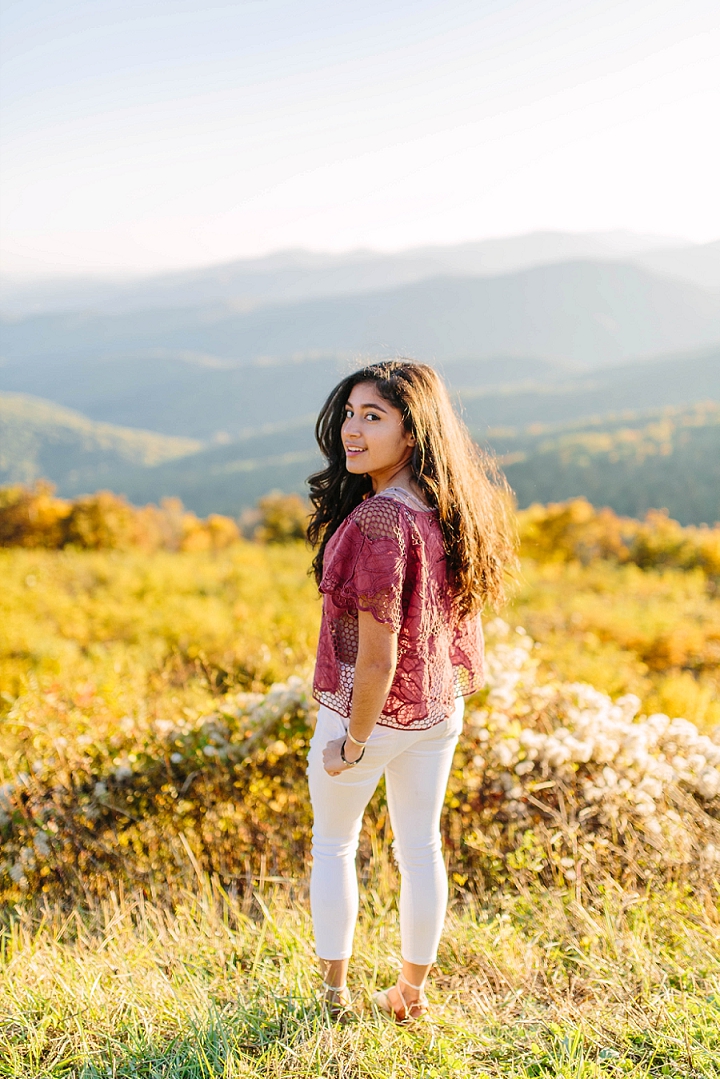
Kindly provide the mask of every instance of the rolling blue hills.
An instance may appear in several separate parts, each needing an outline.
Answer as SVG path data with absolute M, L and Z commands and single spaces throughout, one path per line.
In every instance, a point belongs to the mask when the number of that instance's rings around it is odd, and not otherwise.
M 494 278 L 440 278 L 385 291 L 267 306 L 243 313 L 227 309 L 153 310 L 126 315 L 98 316 L 65 314 L 6 321 L 2 327 L 0 389 L 45 398 L 101 421 L 205 440 L 220 432 L 233 437 L 246 428 L 289 419 L 317 408 L 334 379 L 370 357 L 397 354 L 428 360 L 446 370 L 452 383 L 452 366 L 463 364 L 465 384 L 483 385 L 493 365 L 492 384 L 518 381 L 519 360 L 528 379 L 552 384 L 565 371 L 600 368 L 650 354 L 692 349 L 720 341 L 720 293 L 656 276 L 632 266 L 612 263 L 561 263 Z
M 604 458 L 591 432 L 628 422 L 632 444 L 651 416 L 720 401 L 720 289 L 706 287 L 718 267 L 718 244 L 677 251 L 656 250 L 613 261 L 559 258 L 577 251 L 577 238 L 544 237 L 389 256 L 276 256 L 256 262 L 150 281 L 144 309 L 122 310 L 133 290 L 94 313 L 69 310 L 3 319 L 0 359 L 0 482 L 26 482 L 45 474 L 68 496 L 106 486 L 140 502 L 177 494 L 197 513 L 241 511 L 269 489 L 299 490 L 317 462 L 312 422 L 329 390 L 342 375 L 373 358 L 401 354 L 431 362 L 443 373 L 475 438 L 508 455 L 508 471 L 521 501 L 585 493 L 624 512 L 651 499 L 677 507 L 685 519 L 708 520 L 715 513 L 713 465 L 719 428 L 710 410 L 702 421 L 677 421 L 678 434 L 664 444 L 669 460 L 640 461 L 611 449 Z M 516 266 L 506 273 L 427 276 L 444 258 L 446 267 Z M 541 432 L 579 430 L 575 443 L 549 443 Z M 685 467 L 694 470 L 694 499 L 679 497 Z M 556 254 L 548 263 L 518 268 L 512 260 L 531 260 L 551 248 Z M 229 294 L 244 289 L 243 302 L 190 303 Z M 156 306 L 159 297 L 188 300 L 177 308 Z M 685 281 L 671 275 L 682 262 Z
M 229 306 L 146 310 L 127 315 L 58 314 L 3 321 L 2 330 L 3 383 L 20 363 L 49 367 L 62 362 L 161 353 L 189 354 L 234 363 L 332 353 L 348 356 L 399 354 L 437 362 L 465 357 L 482 358 L 496 355 L 535 356 L 587 367 L 612 363 L 640 355 L 700 346 L 720 340 L 720 290 L 706 290 L 621 263 L 579 261 L 539 267 L 497 277 L 441 277 L 393 289 L 261 306 L 251 311 L 238 311 Z
M 508 474 L 521 502 L 551 500 L 585 493 L 624 512 L 652 505 L 673 506 L 685 521 L 715 519 L 713 455 L 720 459 L 720 431 L 712 408 L 704 418 L 685 424 L 684 435 L 675 439 L 671 461 L 653 450 L 656 461 L 639 465 L 630 454 L 598 450 L 598 434 L 623 427 L 638 432 L 652 422 L 650 417 L 676 411 L 692 416 L 699 402 L 720 402 L 720 346 L 714 348 L 575 374 L 558 365 L 537 366 L 529 361 L 446 364 L 445 373 L 474 436 L 508 459 Z M 260 421 L 232 438 L 224 436 L 205 443 L 100 423 L 44 400 L 0 392 L 0 482 L 28 482 L 44 474 L 58 485 L 60 494 L 71 496 L 105 486 L 125 494 L 134 502 L 154 501 L 175 494 L 197 513 L 222 512 L 235 515 L 271 489 L 303 491 L 306 476 L 320 465 L 313 437 L 314 418 L 323 397 L 338 376 L 334 360 L 324 368 L 309 363 L 298 366 L 315 369 L 319 382 L 306 382 L 307 398 L 296 397 L 296 415 L 272 421 L 272 386 L 288 376 L 286 365 L 264 367 L 263 404 L 254 411 Z M 701 461 L 692 460 L 694 500 L 688 499 L 689 479 L 681 470 L 692 449 Z M 545 380 L 528 380 L 528 373 L 539 369 Z M 485 385 L 465 382 L 474 373 Z M 632 434 L 625 441 L 631 447 L 640 436 Z M 642 478 L 652 470 L 651 486 Z

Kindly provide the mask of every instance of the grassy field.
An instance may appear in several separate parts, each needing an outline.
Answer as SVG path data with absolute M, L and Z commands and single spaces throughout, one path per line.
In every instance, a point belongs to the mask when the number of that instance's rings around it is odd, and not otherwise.
M 290 885 L 260 885 L 241 902 L 203 879 L 169 905 L 136 897 L 116 896 L 86 913 L 16 912 L 4 932 L 0 1075 L 36 1079 L 60 1076 L 190 1079 L 311 1076 L 401 1079 L 460 1077 L 506 1079 L 553 1076 L 571 1079 L 628 1076 L 714 1077 L 720 1074 L 720 957 L 717 894 L 624 894 L 616 887 L 587 905 L 562 892 L 523 897 L 497 897 L 490 905 L 454 902 L 429 992 L 434 1017 L 407 1029 L 394 1027 L 371 1007 L 369 991 L 394 979 L 399 959 L 399 940 L 393 901 L 394 872 L 383 864 L 366 888 L 350 980 L 358 1014 L 356 1020 L 340 1027 L 326 1016 L 318 999 L 307 905 L 303 892 Z
M 396 1029 L 371 1010 L 369 991 L 393 979 L 399 960 L 395 871 L 382 790 L 371 805 L 360 853 L 363 901 L 351 980 L 358 1016 L 344 1027 L 332 1023 L 318 1002 L 306 892 L 308 812 L 302 765 L 313 718 L 304 680 L 309 674 L 320 612 L 304 546 L 236 543 L 218 551 L 0 549 L 0 887 L 1 891 L 0 1078 L 123 1077 L 481 1077 L 720 1076 L 720 801 L 713 755 L 719 721 L 720 603 L 713 564 L 696 556 L 707 537 L 684 532 L 655 545 L 670 555 L 646 557 L 648 545 L 610 556 L 593 517 L 579 542 L 526 534 L 520 582 L 503 622 L 490 624 L 490 687 L 471 704 L 448 795 L 444 827 L 452 884 L 451 913 L 430 990 L 434 1018 L 408 1029 Z

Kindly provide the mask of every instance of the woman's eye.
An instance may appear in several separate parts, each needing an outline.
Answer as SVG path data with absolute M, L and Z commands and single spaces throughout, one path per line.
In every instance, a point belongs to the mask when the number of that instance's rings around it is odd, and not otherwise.
M 346 420 L 352 417 L 353 413 L 351 409 L 346 409 L 344 414 Z
M 365 414 L 365 419 L 375 420 L 379 419 L 379 415 L 371 412 L 369 412 Z

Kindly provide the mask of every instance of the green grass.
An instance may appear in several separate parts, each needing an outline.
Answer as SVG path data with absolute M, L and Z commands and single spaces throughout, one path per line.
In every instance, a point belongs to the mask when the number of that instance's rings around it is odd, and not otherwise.
M 381 869 L 366 887 L 349 983 L 355 995 L 357 1018 L 339 1027 L 319 1005 L 309 918 L 302 883 L 264 884 L 235 899 L 207 879 L 175 896 L 174 903 L 117 895 L 85 913 L 21 909 L 7 915 L 3 933 L 3 979 L 0 985 L 0 1076 L 15 1079 L 122 1077 L 182 1079 L 327 1076 L 336 1079 L 378 1079 L 466 1077 L 499 1079 L 684 1076 L 720 1076 L 720 914 L 716 894 L 625 895 L 611 883 L 585 907 L 569 893 L 545 892 L 482 904 L 457 900 L 452 907 L 429 991 L 433 1017 L 406 1029 L 394 1026 L 372 1009 L 369 991 L 392 980 L 399 961 L 398 927 L 393 898 L 395 871 L 380 859 Z

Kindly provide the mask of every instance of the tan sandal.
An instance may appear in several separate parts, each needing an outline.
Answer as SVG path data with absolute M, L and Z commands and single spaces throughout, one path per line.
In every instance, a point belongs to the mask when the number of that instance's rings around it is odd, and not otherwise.
M 420 1019 L 428 1013 L 429 1005 L 424 992 L 424 984 L 417 986 L 411 983 L 401 974 L 396 985 L 385 990 L 377 991 L 372 995 L 372 999 L 378 1009 L 398 1023 L 406 1023 Z M 420 999 L 409 1003 L 406 1001 L 399 984 L 401 981 L 408 987 L 421 993 Z M 395 1004 L 390 998 L 391 992 L 399 997 L 399 1003 Z
M 353 1014 L 352 999 L 346 983 L 341 986 L 332 986 L 323 980 L 321 984 L 325 992 L 323 1004 L 332 1019 L 338 1021 L 343 1021 Z

